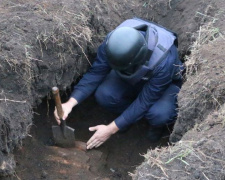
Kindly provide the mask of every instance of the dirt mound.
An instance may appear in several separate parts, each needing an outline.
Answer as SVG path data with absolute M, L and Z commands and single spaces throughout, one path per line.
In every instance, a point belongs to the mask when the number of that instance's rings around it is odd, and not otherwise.
M 198 125 L 192 130 L 187 133 L 174 147 L 170 147 L 153 150 L 148 152 L 145 156 L 146 162 L 141 165 L 137 169 L 136 175 L 133 175 L 134 179 L 175 179 L 183 180 L 206 179 L 214 179 L 221 180 L 225 178 L 224 165 L 225 167 L 225 155 L 223 139 L 224 133 L 224 105 L 220 110 L 215 112 L 208 116 L 204 122 Z
M 185 132 L 193 127 L 197 123 L 199 123 L 205 119 L 214 109 L 218 109 L 224 104 L 225 100 L 225 94 L 224 90 L 225 86 L 224 77 L 224 43 L 224 36 L 223 34 L 225 27 L 219 20 L 223 18 L 223 14 L 219 14 L 219 10 L 217 15 L 218 16 L 213 17 L 214 20 L 200 27 L 196 34 L 197 39 L 192 46 L 192 53 L 190 56 L 186 56 L 186 66 L 187 70 L 186 77 L 186 81 L 183 86 L 178 96 L 179 106 L 179 110 L 178 119 L 173 133 L 170 138 L 173 143 L 180 139 Z M 215 40 L 218 38 L 220 40 Z
M 224 106 L 222 106 L 219 111 L 215 111 L 208 116 L 203 122 L 195 126 L 195 128 L 185 134 L 181 141 L 175 144 L 177 145 L 150 151 L 145 155 L 146 162 L 137 168 L 136 173 L 133 177 L 133 179 L 180 179 L 184 180 L 203 179 L 214 179 L 221 180 L 225 178 L 224 165 L 225 167 L 225 155 L 223 139 L 225 130 L 224 127 L 224 119 L 225 115 Z
M 87 24 L 87 20 L 80 13 L 76 19 L 71 13 L 75 3 L 69 1 L 65 4 L 52 1 L 50 4 L 43 1 L 38 3 L 34 1 L 33 2 L 1 1 L 1 20 L 0 27 L 1 31 L 0 36 L 0 58 L 1 62 L 0 69 L 1 104 L 0 105 L 1 109 L 0 113 L 1 119 L 1 139 L 0 143 L 1 157 L 0 156 L 2 174 L 9 174 L 13 172 L 14 163 L 10 154 L 15 146 L 21 144 L 21 140 L 26 137 L 32 122 L 33 113 L 32 108 L 39 103 L 41 99 L 49 93 L 50 87 L 57 85 L 64 90 L 71 84 L 71 82 L 84 72 L 87 66 L 85 53 L 81 46 L 85 47 L 90 40 L 91 32 Z M 86 9 L 85 3 L 80 5 L 84 13 Z M 9 156 L 9 161 L 4 159 Z

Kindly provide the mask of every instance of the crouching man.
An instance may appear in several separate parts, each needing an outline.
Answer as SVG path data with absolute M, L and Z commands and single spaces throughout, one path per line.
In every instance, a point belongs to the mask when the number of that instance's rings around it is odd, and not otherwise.
M 178 57 L 177 46 L 177 39 L 176 34 L 156 24 L 135 18 L 126 20 L 113 31 L 108 34 L 103 43 L 99 46 L 96 59 L 92 66 L 75 87 L 69 100 L 63 104 L 64 115 L 63 119 L 65 120 L 73 107 L 80 103 L 85 99 L 95 92 L 95 96 L 98 103 L 110 111 L 118 114 L 118 116 L 114 121 L 107 125 L 99 125 L 89 128 L 90 131 L 96 131 L 87 143 L 87 149 L 97 148 L 101 145 L 109 138 L 119 130 L 123 130 L 132 124 L 143 118 L 147 120 L 150 126 L 147 135 L 150 141 L 155 142 L 161 138 L 164 126 L 175 121 L 177 114 L 177 95 L 180 89 L 182 82 L 182 78 L 181 73 L 184 67 Z M 54 113 L 58 124 L 60 123 L 56 110 Z

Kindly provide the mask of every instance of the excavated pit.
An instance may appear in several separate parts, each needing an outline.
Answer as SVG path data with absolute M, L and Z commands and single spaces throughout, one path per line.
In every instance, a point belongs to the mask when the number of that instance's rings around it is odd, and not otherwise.
M 132 179 L 127 173 L 134 171 L 136 167 L 144 161 L 143 154 L 146 154 L 148 149 L 167 145 L 168 139 L 168 134 L 164 136 L 160 142 L 156 143 L 150 143 L 146 137 L 146 134 L 148 126 L 144 120 L 134 125 L 129 130 L 117 134 L 113 136 L 101 147 L 86 152 L 76 149 L 68 149 L 55 146 L 52 134 L 51 126 L 56 124 L 53 116 L 54 102 L 44 99 L 41 105 L 36 109 L 34 109 L 35 114 L 33 124 L 28 138 L 22 142 L 24 146 L 15 152 L 15 159 L 17 163 L 16 175 L 22 179 L 47 179 L 51 180 L 56 179 L 124 179 Z M 67 121 L 68 126 L 75 128 L 75 133 L 76 139 L 85 142 L 90 138 L 93 133 L 88 131 L 88 127 L 103 124 L 107 124 L 117 116 L 108 112 L 96 104 L 94 97 L 89 97 L 85 102 L 74 109 Z
M 0 143 L 0 179 L 8 180 L 15 179 L 106 179 L 191 179 L 210 179 L 212 176 L 222 180 L 225 176 L 222 170 L 224 166 L 224 155 L 222 143 L 218 137 L 223 137 L 223 121 L 224 113 L 223 109 L 225 88 L 222 78 L 224 63 L 223 44 L 224 34 L 224 11 L 220 8 L 225 6 L 223 1 L 202 0 L 198 1 L 192 0 L 172 0 L 167 2 L 151 0 L 147 1 L 138 0 L 131 3 L 125 0 L 116 1 L 98 0 L 93 1 L 83 0 L 79 1 L 73 0 L 30 1 L 24 0 L 1 0 L 0 9 L 0 62 L 0 130 L 1 134 Z M 65 93 L 72 83 L 76 83 L 94 60 L 97 48 L 107 33 L 112 30 L 123 21 L 134 16 L 156 22 L 176 32 L 179 36 L 179 55 L 185 59 L 189 72 L 187 79 L 178 97 L 179 101 L 180 113 L 169 141 L 176 142 L 182 139 L 183 135 L 191 129 L 190 133 L 184 136 L 184 141 L 193 142 L 198 149 L 191 149 L 192 145 L 188 145 L 189 151 L 182 145 L 182 141 L 172 146 L 166 147 L 168 140 L 168 134 L 157 144 L 150 144 L 145 136 L 148 127 L 144 120 L 132 126 L 127 132 L 116 134 L 100 148 L 85 152 L 75 149 L 63 149 L 53 145 L 51 127 L 55 122 L 53 115 L 54 104 L 50 98 L 50 88 L 57 85 L 63 93 L 63 102 L 70 96 Z M 106 111 L 97 105 L 92 96 L 83 103 L 74 109 L 68 120 L 68 125 L 76 129 L 76 139 L 86 142 L 92 136 L 87 127 L 111 122 L 116 116 Z M 184 153 L 186 164 L 179 160 L 179 152 Z M 188 163 L 188 155 L 193 155 Z M 214 80 L 215 74 L 218 81 Z M 204 154 L 198 154 L 199 150 Z M 217 38 L 221 40 L 213 41 Z M 200 162 L 196 160 L 200 158 Z

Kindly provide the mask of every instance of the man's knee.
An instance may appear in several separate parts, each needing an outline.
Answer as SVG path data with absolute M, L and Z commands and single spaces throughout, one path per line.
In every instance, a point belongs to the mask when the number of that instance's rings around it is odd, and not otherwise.
M 176 109 L 172 110 L 156 108 L 152 109 L 145 115 L 146 120 L 147 119 L 149 124 L 153 126 L 162 126 L 168 124 L 169 124 L 175 121 L 175 118 L 177 115 Z
M 95 93 L 95 96 L 96 100 L 98 103 L 99 104 L 104 107 L 108 107 L 114 105 L 112 104 L 116 104 L 115 96 L 114 98 L 113 95 L 113 94 L 108 87 L 102 86 L 100 85 L 97 89 Z

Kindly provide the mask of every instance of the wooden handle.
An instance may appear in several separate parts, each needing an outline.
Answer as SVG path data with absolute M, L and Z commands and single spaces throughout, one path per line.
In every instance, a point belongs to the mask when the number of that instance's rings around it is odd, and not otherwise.
M 52 90 L 52 91 L 54 98 L 57 111 L 59 117 L 61 120 L 64 114 L 62 107 L 61 100 L 59 93 L 59 89 L 57 87 L 53 87 Z

